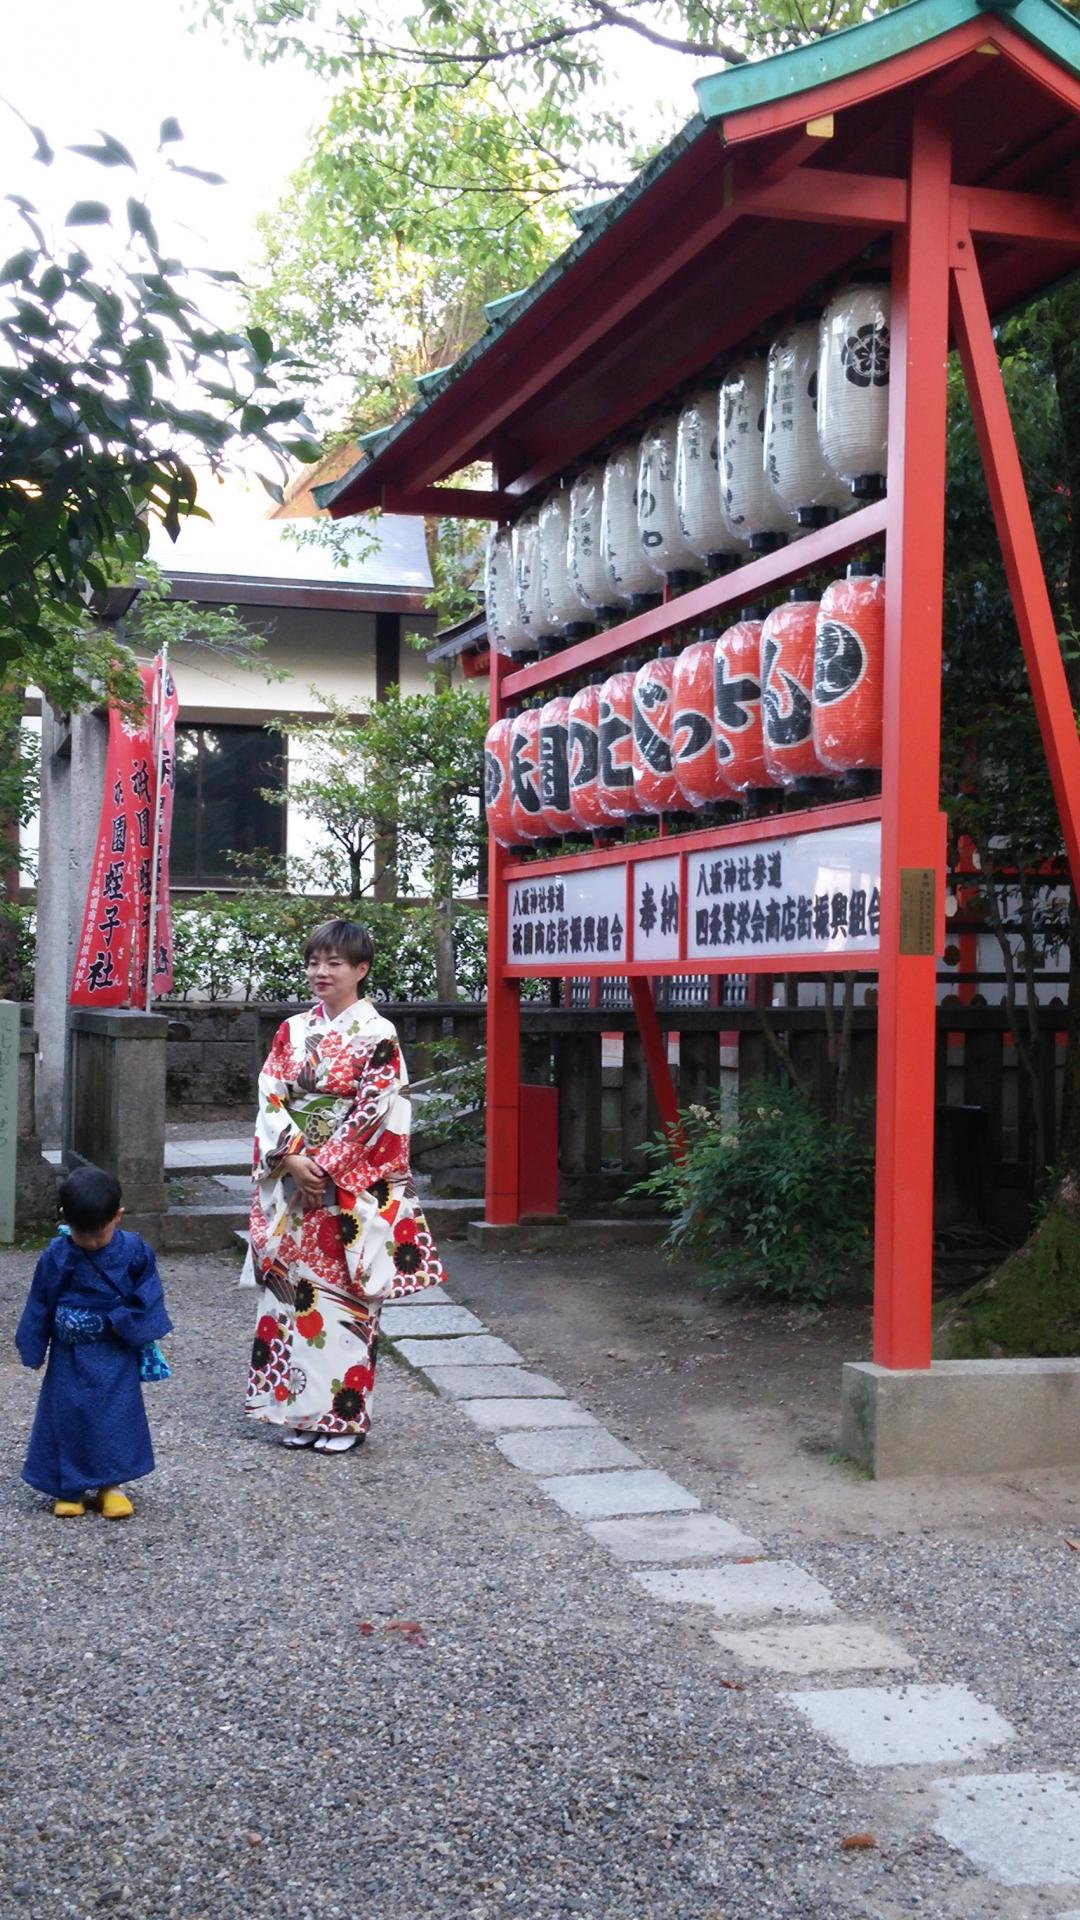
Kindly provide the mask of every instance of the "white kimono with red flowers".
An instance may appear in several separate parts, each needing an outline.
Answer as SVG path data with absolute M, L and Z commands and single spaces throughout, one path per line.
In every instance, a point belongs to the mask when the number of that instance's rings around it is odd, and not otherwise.
M 365 1433 L 369 1426 L 381 1302 L 419 1292 L 445 1277 L 409 1172 L 410 1098 L 395 1028 L 368 1001 L 360 1000 L 332 1019 L 320 1005 L 281 1024 L 260 1077 L 254 1157 L 254 1195 L 250 1219 L 253 1260 L 261 1288 L 246 1402 L 248 1412 L 273 1424 L 328 1434 Z M 293 1179 L 280 1171 L 284 1157 L 299 1152 L 316 1161 L 327 1177 L 321 1201 L 304 1207 Z

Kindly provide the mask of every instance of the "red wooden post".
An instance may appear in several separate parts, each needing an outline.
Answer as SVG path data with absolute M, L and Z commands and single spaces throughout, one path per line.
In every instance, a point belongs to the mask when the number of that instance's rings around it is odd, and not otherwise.
M 882 896 L 877 1101 L 874 1360 L 889 1368 L 924 1368 L 931 1362 L 931 1323 L 936 957 L 901 918 L 901 902 L 930 870 L 935 904 L 943 882 L 943 845 L 939 804 L 940 708 L 949 275 L 950 139 L 937 115 L 919 111 L 913 129 L 908 225 L 894 243 L 884 727 L 882 799 Z
M 520 1003 L 518 982 L 504 976 L 508 944 L 508 888 L 504 874 L 512 856 L 489 836 L 488 891 L 488 985 L 486 1039 L 486 1137 L 485 1218 L 490 1224 L 513 1225 L 519 1220 Z M 501 684 L 510 663 L 493 651 L 491 657 L 491 716 L 494 720 L 501 712 Z
M 663 1127 L 669 1138 L 675 1159 L 682 1159 L 682 1133 L 679 1123 L 677 1099 L 668 1061 L 666 1043 L 657 1018 L 651 979 L 632 975 L 628 979 L 628 985 L 642 1042 L 647 1069 Z

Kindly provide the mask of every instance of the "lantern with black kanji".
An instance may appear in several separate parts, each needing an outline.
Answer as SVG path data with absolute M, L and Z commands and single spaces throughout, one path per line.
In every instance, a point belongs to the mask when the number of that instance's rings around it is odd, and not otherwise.
M 683 649 L 674 662 L 671 731 L 673 771 L 680 796 L 691 809 L 711 806 L 732 799 L 732 791 L 717 762 L 714 717 L 713 676 L 714 638 L 702 638 Z
M 597 676 L 570 697 L 568 713 L 568 761 L 570 810 L 575 828 L 591 833 L 607 829 L 611 822 L 601 803 L 599 779 L 600 750 L 599 731 L 601 677 Z
M 624 819 L 636 812 L 632 760 L 634 672 L 623 668 L 607 676 L 600 690 L 599 735 L 600 762 L 599 787 L 601 805 L 610 819 Z
M 749 357 L 725 375 L 720 392 L 721 432 L 721 482 L 723 503 L 728 521 L 737 534 L 745 539 L 753 551 L 763 551 L 775 546 L 796 527 L 794 517 L 780 504 L 768 482 L 765 469 L 764 442 L 766 363 L 763 354 Z
M 882 767 L 885 579 L 871 567 L 853 563 L 845 579 L 829 584 L 822 596 L 816 624 L 812 725 L 815 747 L 823 765 L 836 774 Z
M 835 511 L 852 504 L 851 490 L 833 473 L 822 452 L 818 431 L 817 402 L 820 314 L 801 319 L 769 349 L 765 412 L 765 462 L 768 481 L 781 507 L 794 514 L 800 526 L 811 527 L 824 523 Z
M 761 632 L 761 674 L 765 765 L 774 783 L 786 786 L 822 776 L 826 772 L 816 752 L 813 739 L 811 698 L 813 682 L 817 601 L 796 597 L 800 590 L 795 588 L 789 601 L 767 615 Z
M 638 446 L 636 442 L 627 442 L 616 449 L 608 458 L 604 472 L 602 511 L 602 536 L 609 581 L 609 598 L 624 605 L 638 606 L 651 605 L 660 597 L 657 576 L 646 560 L 638 532 L 637 510 Z
M 558 630 L 548 611 L 543 594 L 540 547 L 540 513 L 537 507 L 523 514 L 514 526 L 513 539 L 514 576 L 519 615 L 524 627 L 533 638 L 534 647 L 541 652 L 548 651 Z
M 539 783 L 541 804 L 540 817 L 541 830 L 545 837 L 560 838 L 571 832 L 575 825 L 570 806 L 568 756 L 569 695 L 554 695 L 540 710 L 539 733 Z
M 680 528 L 691 551 L 703 559 L 711 571 L 718 572 L 747 549 L 746 542 L 736 535 L 726 516 L 721 493 L 720 466 L 720 389 L 716 381 L 695 393 L 681 408 L 677 423 L 675 490 Z
M 662 654 L 639 669 L 634 676 L 632 761 L 634 793 L 638 812 L 660 814 L 678 809 L 682 802 L 673 767 L 671 747 L 672 695 L 675 661 L 672 655 Z
M 498 843 L 509 848 L 522 844 L 511 818 L 510 738 L 513 722 L 512 717 L 508 716 L 493 723 L 486 734 L 484 750 L 484 777 L 485 815 L 490 832 Z
M 701 561 L 687 540 L 679 521 L 676 493 L 676 462 L 677 416 L 674 412 L 663 415 L 650 424 L 640 442 L 637 493 L 637 513 L 639 534 L 646 559 L 655 572 L 673 588 L 684 588 L 695 583 L 702 575 Z
M 742 795 L 775 785 L 765 762 L 761 692 L 761 636 L 763 619 L 755 609 L 748 608 L 716 640 L 714 652 L 714 705 L 717 759 L 720 770 L 732 789 Z
M 543 837 L 540 789 L 540 709 L 536 704 L 522 710 L 511 723 L 509 750 L 510 792 L 510 816 L 512 829 L 520 842 L 534 841 Z
M 570 490 L 570 513 L 568 533 L 568 567 L 574 589 L 584 609 L 594 612 L 599 621 L 617 616 L 629 600 L 629 594 L 621 599 L 617 596 L 609 575 L 603 541 L 602 517 L 604 470 L 602 464 L 588 467 L 576 476 Z
M 515 585 L 511 527 L 504 526 L 493 531 L 488 539 L 485 573 L 485 613 L 490 643 L 496 652 L 509 656 L 536 651 L 537 637 L 529 633 L 520 616 Z
M 586 608 L 582 604 L 571 576 L 569 564 L 569 541 L 571 514 L 571 494 L 569 488 L 561 487 L 549 495 L 541 505 L 539 519 L 539 544 L 540 588 L 547 630 L 567 638 L 577 638 L 591 630 Z
M 822 315 L 819 350 L 818 427 L 823 454 L 831 470 L 847 484 L 856 498 L 873 497 L 883 491 L 887 472 L 890 351 L 890 291 L 887 282 L 868 278 L 851 284 L 832 299 Z

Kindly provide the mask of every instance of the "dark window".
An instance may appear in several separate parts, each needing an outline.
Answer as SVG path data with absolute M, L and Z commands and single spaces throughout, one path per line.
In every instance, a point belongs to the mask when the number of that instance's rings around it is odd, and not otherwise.
M 176 738 L 177 773 L 170 867 L 176 884 L 234 885 L 240 876 L 230 854 L 281 856 L 285 849 L 286 808 L 263 797 L 263 791 L 285 789 L 285 743 L 259 727 L 225 726 L 178 726 Z

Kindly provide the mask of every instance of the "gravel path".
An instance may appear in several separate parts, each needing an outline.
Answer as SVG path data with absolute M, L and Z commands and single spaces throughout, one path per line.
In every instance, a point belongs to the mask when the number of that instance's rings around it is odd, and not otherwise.
M 591 1920 L 897 1920 L 901 1914 L 1044 1916 L 1065 1903 L 989 1887 L 927 1829 L 918 1797 L 859 1774 L 718 1646 L 705 1612 L 660 1607 L 455 1409 L 388 1357 L 381 1372 L 374 1437 L 362 1454 L 338 1459 L 288 1453 L 238 1412 L 252 1297 L 233 1291 L 236 1263 L 223 1257 L 167 1263 L 175 1380 L 147 1391 L 160 1468 L 134 1490 L 134 1522 L 59 1521 L 17 1480 L 37 1382 L 11 1359 L 10 1335 L 31 1268 L 29 1255 L 0 1256 L 0 1438 L 8 1495 L 0 1505 L 0 1621 L 6 1669 L 0 1838 L 0 1915 L 25 1920 L 225 1920 L 264 1911 L 288 1920 L 510 1920 L 585 1915 Z M 870 1543 L 799 1555 L 841 1598 L 868 1578 Z M 959 1609 L 988 1548 L 974 1541 L 946 1571 Z M 905 1563 L 903 1585 L 914 1608 L 936 1570 L 929 1556 Z M 874 1609 L 896 1605 L 879 1554 Z M 843 1838 L 870 1827 L 880 1845 L 845 1853 Z M 963 1677 L 950 1647 L 949 1678 Z

